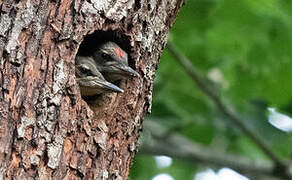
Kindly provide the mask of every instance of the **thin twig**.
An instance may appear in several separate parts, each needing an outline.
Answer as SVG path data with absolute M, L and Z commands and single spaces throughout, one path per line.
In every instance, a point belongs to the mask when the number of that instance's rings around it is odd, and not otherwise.
M 171 42 L 168 42 L 167 46 L 166 46 L 168 50 L 171 54 L 177 61 L 185 70 L 194 81 L 202 92 L 206 94 L 210 99 L 212 99 L 217 106 L 220 111 L 224 114 L 237 126 L 259 147 L 275 164 L 277 169 L 286 169 L 286 165 L 282 160 L 278 158 L 274 152 L 252 131 L 245 125 L 235 113 L 231 112 L 231 110 L 224 104 L 216 93 L 215 93 L 210 89 L 206 85 L 200 77 L 197 71 L 194 67 L 190 60 L 188 59 L 180 52 L 176 48 Z

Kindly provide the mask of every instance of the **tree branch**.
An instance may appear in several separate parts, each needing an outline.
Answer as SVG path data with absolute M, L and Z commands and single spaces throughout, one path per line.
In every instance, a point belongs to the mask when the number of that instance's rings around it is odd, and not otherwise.
M 206 85 L 199 75 L 197 71 L 189 59 L 188 59 L 180 52 L 176 49 L 175 45 L 170 42 L 169 41 L 166 47 L 171 54 L 176 60 L 185 70 L 197 85 L 201 91 L 207 95 L 217 106 L 220 111 L 228 117 L 231 122 L 241 129 L 262 151 L 275 163 L 275 166 L 274 171 L 278 173 L 280 173 L 286 177 L 288 176 L 288 172 L 287 171 L 288 167 L 287 166 L 282 160 L 278 158 L 274 152 L 252 131 L 244 124 L 240 118 L 227 107 L 221 100 L 218 95 L 209 88 Z
M 178 133 L 170 133 L 166 128 L 152 120 L 148 119 L 144 123 L 145 130 L 150 132 L 150 137 L 146 135 L 146 137 L 142 139 L 142 143 L 139 149 L 140 153 L 152 155 L 166 155 L 171 157 L 178 158 L 189 161 L 193 161 L 205 164 L 214 165 L 219 167 L 226 166 L 238 171 L 244 174 L 253 174 L 274 175 L 274 167 L 272 162 L 268 161 L 252 160 L 242 157 L 238 156 L 230 155 L 217 151 L 211 149 L 198 144 L 187 138 L 183 136 Z

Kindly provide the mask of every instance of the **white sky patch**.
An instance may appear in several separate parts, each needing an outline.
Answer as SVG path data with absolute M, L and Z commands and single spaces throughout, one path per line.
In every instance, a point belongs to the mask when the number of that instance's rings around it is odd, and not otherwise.
M 228 80 L 227 82 L 224 78 L 224 75 L 223 74 L 219 68 L 213 68 L 209 70 L 207 75 L 209 79 L 216 83 L 220 84 L 223 88 L 228 89 L 229 87 Z
M 162 173 L 164 174 L 159 174 L 152 178 L 152 180 L 174 180 L 174 178 L 168 174 L 166 173 Z
M 161 168 L 165 168 L 170 166 L 172 163 L 172 158 L 171 158 L 167 156 L 155 156 L 155 160 L 157 167 L 161 169 Z
M 233 170 L 229 168 L 221 168 L 217 173 L 210 169 L 208 169 L 202 172 L 196 174 L 194 178 L 194 180 L 249 180 L 249 179 L 241 175 Z
M 268 108 L 269 114 L 268 120 L 270 124 L 271 124 L 275 127 L 283 131 L 288 132 L 292 132 L 292 118 L 284 114 L 277 112 L 275 108 Z
M 223 83 L 224 79 L 222 73 L 219 68 L 213 68 L 209 70 L 207 75 L 208 77 L 209 78 L 215 82 L 218 83 Z
M 240 174 L 233 170 L 229 168 L 224 168 L 220 169 L 217 173 L 217 174 L 220 178 L 220 180 L 230 180 L 228 179 L 233 180 L 249 180 L 249 179 Z
M 194 178 L 194 180 L 220 180 L 214 171 L 210 169 L 209 169 L 207 170 L 206 170 L 202 172 L 197 173 Z

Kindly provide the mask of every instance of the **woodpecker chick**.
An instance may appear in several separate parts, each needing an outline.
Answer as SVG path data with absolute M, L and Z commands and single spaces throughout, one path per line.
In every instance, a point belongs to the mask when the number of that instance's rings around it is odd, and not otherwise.
M 76 73 L 77 81 L 80 87 L 81 95 L 84 96 L 92 96 L 100 94 L 107 92 L 123 92 L 123 90 L 115 85 L 111 83 L 106 81 L 103 76 L 98 70 L 97 65 L 94 60 L 93 58 L 89 57 L 77 56 L 76 59 Z
M 108 42 L 102 43 L 95 52 L 94 51 L 93 57 L 98 65 L 100 71 L 104 76 L 105 78 L 111 82 L 125 78 L 138 76 L 138 73 L 131 68 L 128 64 L 128 57 L 127 53 L 120 48 L 116 43 L 110 41 Z

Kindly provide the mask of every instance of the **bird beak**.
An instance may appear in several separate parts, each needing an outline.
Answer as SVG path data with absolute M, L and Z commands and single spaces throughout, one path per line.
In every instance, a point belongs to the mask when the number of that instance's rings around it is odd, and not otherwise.
M 84 92 L 83 94 L 91 95 L 94 94 L 100 94 L 104 92 L 116 92 L 120 93 L 124 92 L 123 89 L 122 89 L 115 85 L 111 83 L 106 81 L 103 78 L 103 80 L 96 77 L 88 76 L 90 77 L 82 78 L 77 78 L 77 81 L 80 87 L 85 87 L 83 88 Z
M 111 91 L 121 93 L 125 92 L 122 90 L 124 89 L 122 89 L 115 85 L 106 81 L 102 81 L 104 82 L 99 82 L 103 87 L 104 88 Z
M 130 67 L 126 65 L 120 65 L 115 67 L 120 70 L 122 73 L 123 74 L 125 74 L 133 77 L 137 77 L 139 74 L 134 70 Z

